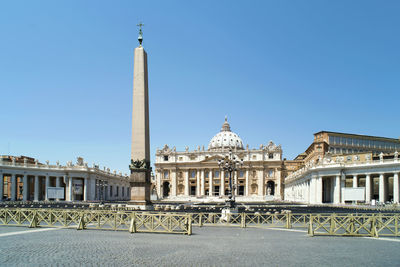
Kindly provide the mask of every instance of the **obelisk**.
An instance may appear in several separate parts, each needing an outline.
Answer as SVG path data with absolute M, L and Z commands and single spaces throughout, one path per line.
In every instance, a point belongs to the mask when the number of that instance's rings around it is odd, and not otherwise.
M 130 169 L 131 173 L 130 178 L 131 194 L 130 199 L 132 204 L 139 205 L 148 205 L 150 202 L 150 176 L 151 172 L 150 161 L 149 118 L 148 82 L 147 58 L 147 54 L 142 46 L 143 37 L 142 32 L 142 23 L 137 25 L 140 27 L 138 41 L 139 39 L 139 46 L 134 51 L 134 66 L 133 89 L 132 131 L 131 162 Z

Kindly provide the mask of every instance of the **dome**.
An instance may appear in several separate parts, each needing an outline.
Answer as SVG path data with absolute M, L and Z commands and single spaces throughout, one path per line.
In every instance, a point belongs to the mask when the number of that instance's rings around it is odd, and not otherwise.
M 208 146 L 208 150 L 212 150 L 221 148 L 223 147 L 228 148 L 239 149 L 243 149 L 243 143 L 240 137 L 235 133 L 231 131 L 229 123 L 227 122 L 227 118 L 225 118 L 225 121 L 221 128 L 221 131 L 214 136 L 210 141 Z

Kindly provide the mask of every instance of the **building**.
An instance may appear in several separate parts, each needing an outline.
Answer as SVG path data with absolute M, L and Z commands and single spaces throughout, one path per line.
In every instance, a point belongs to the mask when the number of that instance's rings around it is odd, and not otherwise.
M 105 200 L 109 201 L 130 200 L 130 189 L 128 176 L 120 174 L 115 171 L 111 172 L 108 168 L 101 169 L 96 164 L 90 167 L 84 162 L 83 158 L 78 158 L 76 164 L 69 162 L 64 166 L 57 162 L 56 165 L 50 165 L 48 161 L 44 164 L 35 159 L 28 157 L 0 156 L 0 201 L 7 200 L 39 201 L 44 200 L 69 201 L 96 201 Z
M 294 160 L 302 160 L 306 162 L 312 161 L 317 162 L 329 151 L 332 155 L 350 154 L 366 152 L 371 152 L 375 157 L 381 153 L 393 153 L 396 151 L 400 151 L 400 139 L 353 134 L 325 131 L 321 131 L 314 134 L 314 142 L 309 146 L 305 152 L 297 156 Z
M 281 200 L 283 195 L 283 182 L 281 173 L 283 166 L 281 145 L 277 146 L 271 140 L 267 145 L 262 145 L 257 149 L 249 149 L 248 144 L 245 148 L 239 135 L 231 131 L 230 126 L 226 118 L 220 131 L 210 141 L 207 149 L 203 146 L 191 151 L 186 147 L 185 151 L 176 151 L 175 147 L 171 148 L 167 145 L 156 151 L 155 174 L 155 186 L 158 196 L 165 200 L 188 201 L 208 201 L 224 199 L 228 193 L 229 180 L 228 174 L 219 168 L 217 160 L 225 158 L 230 149 L 238 159 L 243 159 L 244 165 L 240 170 L 234 173 L 233 180 L 236 187 L 234 193 L 237 201 Z
M 285 177 L 284 199 L 290 201 L 315 204 L 328 203 L 338 203 L 354 202 L 373 203 L 377 201 L 382 203 L 389 202 L 399 203 L 399 183 L 400 163 L 397 152 L 400 148 L 400 139 L 322 131 L 314 134 L 314 141 L 305 152 L 297 156 L 295 160 L 299 162 L 298 169 Z

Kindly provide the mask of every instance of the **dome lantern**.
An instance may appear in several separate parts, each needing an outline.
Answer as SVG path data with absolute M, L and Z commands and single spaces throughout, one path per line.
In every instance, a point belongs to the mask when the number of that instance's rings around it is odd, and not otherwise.
M 221 127 L 221 131 L 214 136 L 210 141 L 208 146 L 208 150 L 216 150 L 224 148 L 242 149 L 243 149 L 243 143 L 241 139 L 236 133 L 232 132 L 229 124 L 227 120 L 227 117 L 225 117 L 225 121 Z

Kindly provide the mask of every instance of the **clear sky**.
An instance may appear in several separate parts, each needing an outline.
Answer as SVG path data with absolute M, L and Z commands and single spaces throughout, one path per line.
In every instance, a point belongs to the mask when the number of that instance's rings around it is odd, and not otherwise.
M 144 24 L 144 46 L 148 54 L 149 76 L 151 152 L 153 160 L 156 148 L 168 144 L 182 151 L 187 144 L 191 150 L 200 145 L 207 146 L 209 141 L 220 129 L 226 114 L 232 128 L 252 149 L 272 140 L 283 147 L 284 157 L 291 159 L 306 149 L 313 139 L 313 133 L 324 130 L 400 138 L 400 89 L 400 1 L 323 1 L 97 1 L 60 1 L 0 1 L 0 8 L 0 123 L 0 154 L 25 155 L 54 163 L 58 160 L 63 164 L 81 155 L 88 162 L 127 172 L 130 158 L 133 57 L 133 49 L 138 45 L 136 24 L 142 20 Z

